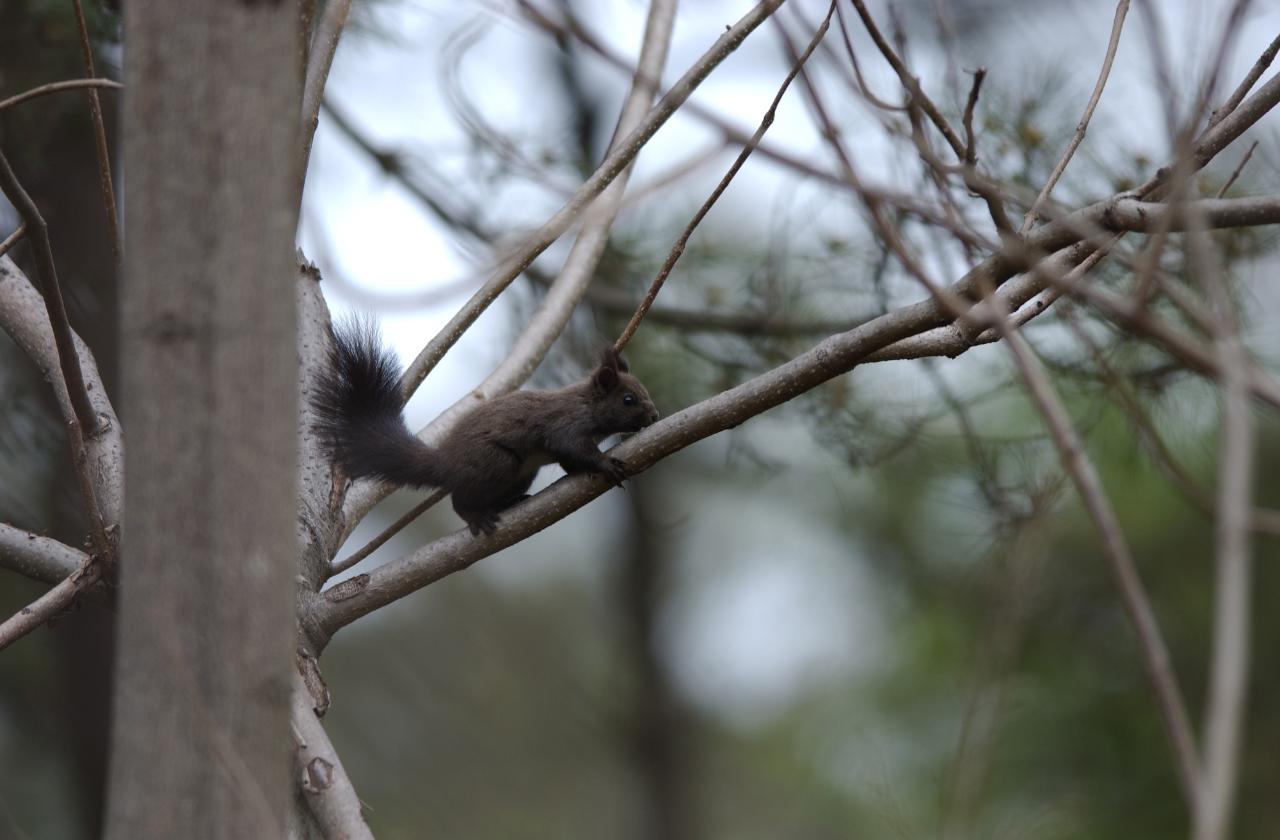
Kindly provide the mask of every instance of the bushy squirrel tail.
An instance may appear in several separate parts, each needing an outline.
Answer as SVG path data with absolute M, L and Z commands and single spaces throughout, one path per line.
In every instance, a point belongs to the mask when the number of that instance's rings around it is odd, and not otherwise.
M 400 393 L 398 361 L 390 350 L 383 346 L 377 326 L 371 319 L 355 318 L 334 324 L 328 366 L 318 379 L 311 403 L 317 418 L 313 427 L 331 461 L 343 467 L 349 477 L 373 477 L 398 485 L 415 487 L 440 486 L 447 481 L 436 453 L 408 430 L 403 419 L 403 400 Z

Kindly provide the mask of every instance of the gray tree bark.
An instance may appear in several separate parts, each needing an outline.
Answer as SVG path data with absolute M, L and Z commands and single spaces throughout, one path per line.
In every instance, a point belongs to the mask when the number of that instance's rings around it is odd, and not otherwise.
M 290 191 L 295 175 L 297 112 L 296 12 L 292 4 L 257 0 L 213 4 L 186 0 L 133 0 L 126 6 L 124 140 L 126 251 L 122 305 L 123 413 L 129 436 L 119 611 L 119 648 L 107 817 L 108 838 L 266 838 L 282 836 L 290 802 L 289 686 L 293 660 L 297 409 L 293 237 L 296 217 Z

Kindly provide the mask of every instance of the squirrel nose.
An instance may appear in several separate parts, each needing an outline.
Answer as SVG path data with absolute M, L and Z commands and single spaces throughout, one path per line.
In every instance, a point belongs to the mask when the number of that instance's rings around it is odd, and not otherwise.
M 659 412 L 653 407 L 651 407 L 649 412 L 648 421 L 651 424 L 655 422 L 659 419 Z

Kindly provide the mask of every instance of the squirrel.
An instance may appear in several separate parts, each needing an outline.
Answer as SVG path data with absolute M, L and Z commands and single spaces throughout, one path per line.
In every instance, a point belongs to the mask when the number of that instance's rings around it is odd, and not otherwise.
M 441 487 L 451 492 L 453 507 L 475 536 L 494 533 L 500 512 L 525 499 L 539 467 L 556 461 L 567 473 L 599 472 L 620 488 L 627 475 L 624 463 L 599 451 L 599 442 L 613 434 L 635 432 L 655 422 L 659 415 L 647 391 L 611 345 L 603 350 L 599 364 L 584 380 L 557 390 L 527 390 L 510 392 L 480 404 L 459 419 L 437 445 L 428 445 L 411 433 L 404 422 L 399 367 L 394 354 L 382 345 L 376 323 L 358 319 L 334 326 L 328 366 L 318 378 L 311 404 L 318 418 L 313 427 L 327 456 L 353 478 L 371 476 L 402 487 Z

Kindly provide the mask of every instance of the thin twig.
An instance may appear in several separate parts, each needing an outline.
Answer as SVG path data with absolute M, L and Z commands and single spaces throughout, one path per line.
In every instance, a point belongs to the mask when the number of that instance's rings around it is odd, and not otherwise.
M 99 170 L 99 177 L 107 220 L 107 226 L 116 270 L 120 269 L 123 255 L 117 218 L 117 212 L 106 133 L 98 91 L 91 87 L 88 91 L 89 108 L 94 131 L 96 152 Z M 81 0 L 73 0 L 81 44 L 82 53 L 87 76 L 91 78 L 95 75 L 93 53 Z
M 963 114 L 962 122 L 965 133 L 965 144 L 964 161 L 971 166 L 976 165 L 977 159 L 976 138 L 973 126 L 973 117 L 979 97 L 981 88 L 987 72 L 986 68 L 980 67 L 974 71 L 972 84 Z
M 12 107 L 41 96 L 63 91 L 90 88 L 96 88 L 116 90 L 122 89 L 123 85 L 113 80 L 102 78 L 91 78 L 87 79 L 77 79 L 48 83 L 2 100 L 0 100 L 0 111 Z
M 436 490 L 428 496 L 361 548 L 342 560 L 336 560 L 331 563 L 329 573 L 330 577 L 346 571 L 366 558 L 433 506 L 443 499 L 449 492 L 445 490 Z
M 1213 111 L 1208 121 L 1208 128 L 1212 128 L 1232 113 L 1243 100 L 1249 91 L 1274 60 L 1280 49 L 1280 36 L 1277 36 L 1254 64 L 1241 82 L 1228 98 L 1223 105 Z
M 1130 0 L 1119 0 L 1116 7 L 1112 29 L 1104 61 L 1090 98 L 1072 137 L 1026 216 L 1020 229 L 1020 234 L 1025 234 L 1038 220 L 1041 208 L 1056 185 L 1086 134 L 1089 123 L 1098 104 L 1110 74 L 1126 16 L 1130 6 Z
M 16 230 L 2 241 L 0 241 L 0 257 L 5 254 L 15 245 L 21 240 L 25 233 L 26 229 L 25 223 L 21 223 Z
M 723 193 L 754 150 L 775 119 L 777 108 L 790 85 L 827 32 L 836 6 L 833 0 L 830 9 L 808 45 L 785 78 L 752 136 L 744 146 L 726 173 L 683 230 L 660 268 L 636 311 L 613 346 L 619 353 L 623 350 L 638 328 L 677 261 L 683 253 L 692 234 L 698 225 Z
M 1255 140 L 1242 157 L 1239 163 L 1227 180 L 1220 189 L 1216 195 L 1217 198 L 1223 198 L 1236 181 L 1258 146 L 1260 142 Z

